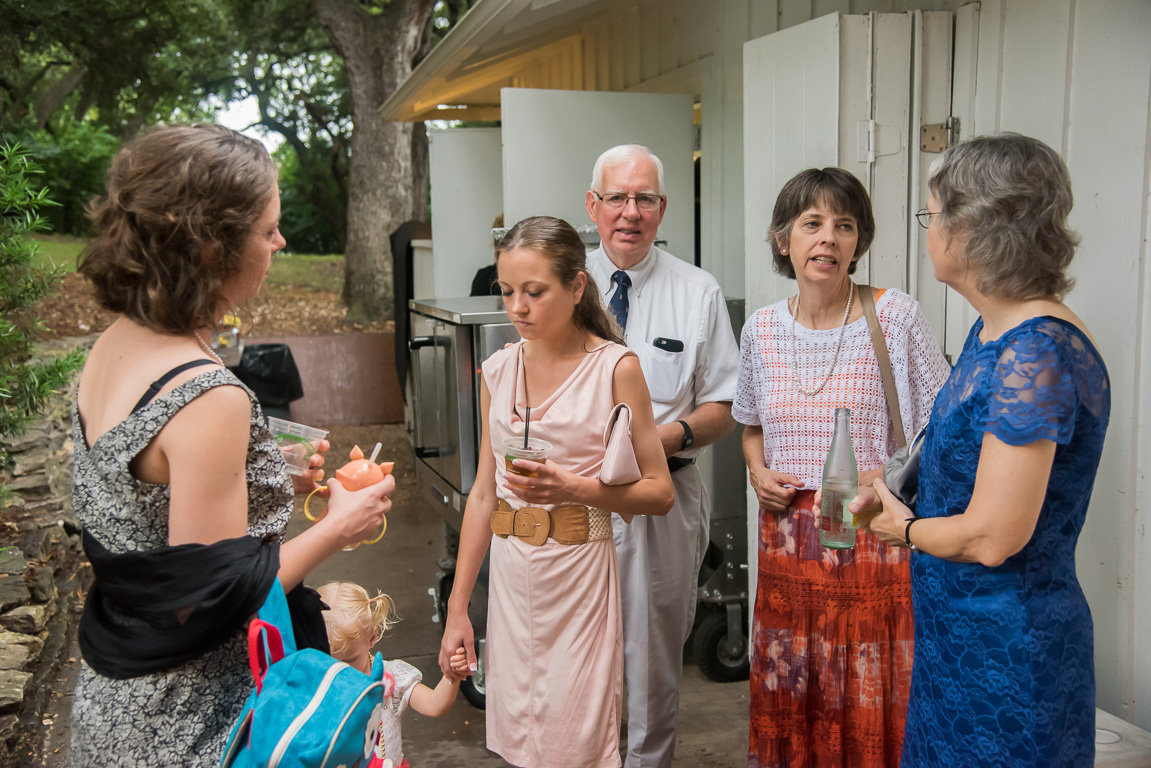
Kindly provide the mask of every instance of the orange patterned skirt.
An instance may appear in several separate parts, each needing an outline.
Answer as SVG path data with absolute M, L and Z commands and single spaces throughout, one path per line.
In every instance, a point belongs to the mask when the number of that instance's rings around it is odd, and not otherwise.
M 872 535 L 860 531 L 854 550 L 826 549 L 819 544 L 818 518 L 811 508 L 815 491 L 799 491 L 787 513 L 760 512 L 758 584 L 753 617 L 749 767 L 825 768 L 899 766 L 913 658 L 914 629 L 910 591 L 909 552 L 885 546 Z

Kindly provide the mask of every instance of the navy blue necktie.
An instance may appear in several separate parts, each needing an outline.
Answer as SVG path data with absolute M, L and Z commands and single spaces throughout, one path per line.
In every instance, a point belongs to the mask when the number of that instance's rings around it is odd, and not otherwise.
M 626 329 L 629 306 L 628 289 L 631 285 L 631 281 L 627 273 L 622 270 L 618 270 L 611 276 L 617 287 L 609 302 L 609 307 L 621 330 Z

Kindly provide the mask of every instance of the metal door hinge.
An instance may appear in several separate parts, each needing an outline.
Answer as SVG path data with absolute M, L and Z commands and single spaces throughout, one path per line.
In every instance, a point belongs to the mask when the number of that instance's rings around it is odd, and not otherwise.
M 960 126 L 959 118 L 949 117 L 944 123 L 934 124 L 926 124 L 921 127 L 920 145 L 922 151 L 930 153 L 940 153 L 959 142 Z
M 875 163 L 877 158 L 899 154 L 904 149 L 904 136 L 897 126 L 877 124 L 875 120 L 857 121 L 857 154 L 858 162 Z

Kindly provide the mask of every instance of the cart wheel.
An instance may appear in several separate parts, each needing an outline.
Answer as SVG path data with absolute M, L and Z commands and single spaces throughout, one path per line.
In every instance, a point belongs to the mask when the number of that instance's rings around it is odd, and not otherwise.
M 486 706 L 485 650 L 486 643 L 484 638 L 476 639 L 477 670 L 461 682 L 460 691 L 468 702 L 477 709 L 484 710 Z
M 443 575 L 440 580 L 439 584 L 439 588 L 436 596 L 437 600 L 437 608 L 440 623 L 446 622 L 448 599 L 454 585 L 454 571 Z
M 728 643 L 728 629 L 726 612 L 720 611 L 711 614 L 700 624 L 696 631 L 693 647 L 694 658 L 699 668 L 709 679 L 719 682 L 734 682 L 748 679 L 750 670 L 748 650 L 749 645 L 745 630 L 742 640 L 742 652 L 733 655 Z

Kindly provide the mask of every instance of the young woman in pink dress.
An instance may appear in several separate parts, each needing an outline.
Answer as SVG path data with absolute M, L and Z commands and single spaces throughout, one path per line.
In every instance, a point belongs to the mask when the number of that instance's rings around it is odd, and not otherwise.
M 611 533 L 610 513 L 663 515 L 670 509 L 674 493 L 638 359 L 626 347 L 601 304 L 594 282 L 584 267 L 585 251 L 581 238 L 567 222 L 549 217 L 533 217 L 516 224 L 499 245 L 497 261 L 499 284 L 508 316 L 523 338 L 483 362 L 481 386 L 482 439 L 477 476 L 465 509 L 454 587 L 449 602 L 439 664 L 447 677 L 458 679 L 449 659 L 462 644 L 475 670 L 474 637 L 466 609 L 485 553 L 491 547 L 486 655 L 486 746 L 516 766 L 574 768 L 620 766 L 619 745 L 622 678 L 622 632 L 616 555 Z M 623 401 L 632 411 L 632 438 L 642 477 L 632 484 L 608 486 L 598 480 L 604 456 L 603 433 L 612 408 Z M 554 446 L 544 463 L 515 459 L 514 468 L 531 475 L 510 474 L 505 467 L 503 440 L 524 437 L 525 429 Z M 532 535 L 547 528 L 549 536 Z

